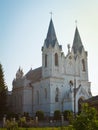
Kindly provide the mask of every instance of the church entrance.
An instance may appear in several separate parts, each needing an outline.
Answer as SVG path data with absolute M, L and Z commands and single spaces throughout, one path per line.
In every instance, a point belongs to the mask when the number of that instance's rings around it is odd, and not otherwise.
M 80 113 L 82 108 L 82 104 L 84 100 L 83 101 L 83 97 L 81 97 L 78 101 L 78 112 Z

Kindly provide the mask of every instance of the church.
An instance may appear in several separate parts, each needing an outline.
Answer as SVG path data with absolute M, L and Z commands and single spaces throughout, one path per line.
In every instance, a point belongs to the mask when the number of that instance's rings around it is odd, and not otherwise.
M 76 113 L 80 111 L 81 103 L 83 100 L 88 99 L 92 97 L 89 79 L 88 78 L 88 54 L 83 45 L 78 29 L 78 27 L 76 27 L 73 41 L 72 48 L 68 44 L 68 51 L 66 56 L 62 50 L 62 45 L 60 45 L 57 39 L 55 30 L 52 18 L 50 20 L 48 31 L 43 45 L 41 49 L 42 53 L 42 66 L 33 70 L 29 70 L 26 74 L 23 74 L 23 71 L 20 67 L 16 73 L 16 76 L 13 81 L 12 94 L 12 108 L 13 112 L 20 113 L 28 112 L 31 115 L 35 115 L 36 111 L 40 110 L 44 112 L 45 116 L 53 116 L 55 110 L 59 110 L 62 112 L 65 110 L 70 110 Z

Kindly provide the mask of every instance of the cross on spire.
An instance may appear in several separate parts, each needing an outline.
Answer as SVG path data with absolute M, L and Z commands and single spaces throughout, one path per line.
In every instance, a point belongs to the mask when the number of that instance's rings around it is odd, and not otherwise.
M 50 13 L 52 19 L 53 12 L 52 14 L 52 10 Z
M 76 27 L 77 27 L 77 23 L 78 23 L 76 19 L 75 22 Z

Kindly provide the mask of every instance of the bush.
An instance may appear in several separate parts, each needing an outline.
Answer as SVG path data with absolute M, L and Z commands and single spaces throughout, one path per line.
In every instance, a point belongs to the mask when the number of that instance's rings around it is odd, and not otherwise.
M 11 120 L 7 120 L 5 126 L 8 130 L 17 130 L 18 128 L 18 123 L 12 120 L 10 121 Z
M 64 117 L 65 118 L 63 119 L 68 121 L 70 117 L 73 117 L 73 115 L 72 111 L 68 110 L 65 110 L 63 113 Z
M 54 113 L 54 120 L 60 120 L 61 118 L 61 114 L 60 110 L 55 110 Z
M 96 109 L 92 107 L 89 107 L 88 104 L 83 104 L 82 109 L 82 113 L 81 111 L 80 115 L 77 116 L 73 123 L 74 128 L 77 130 L 98 130 L 98 126 L 97 113 Z
M 38 117 L 38 120 L 44 120 L 44 112 L 40 110 L 36 112 L 36 116 Z
M 17 120 L 19 119 L 19 115 L 15 113 L 11 112 L 7 113 L 7 119 L 11 120 L 9 119 L 14 118 Z
M 65 110 L 63 113 L 64 116 L 64 120 L 69 121 L 73 120 L 73 112 L 69 110 Z
M 20 118 L 19 121 L 19 126 L 24 127 L 25 127 L 26 122 L 26 118 L 24 116 Z

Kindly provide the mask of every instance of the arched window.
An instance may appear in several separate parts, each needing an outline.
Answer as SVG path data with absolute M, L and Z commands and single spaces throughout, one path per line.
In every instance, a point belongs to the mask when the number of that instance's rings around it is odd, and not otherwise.
M 58 66 L 58 55 L 59 54 L 55 53 L 55 66 Z
M 45 87 L 45 97 L 47 100 L 47 89 Z
M 55 102 L 58 102 L 59 100 L 59 88 L 56 88 L 56 93 L 55 98 Z
M 37 89 L 37 94 L 36 92 L 37 98 L 37 104 L 39 104 L 39 91 Z
M 82 66 L 84 72 L 85 70 L 85 61 L 86 60 L 82 59 Z
M 45 67 L 47 67 L 47 54 L 45 54 Z

